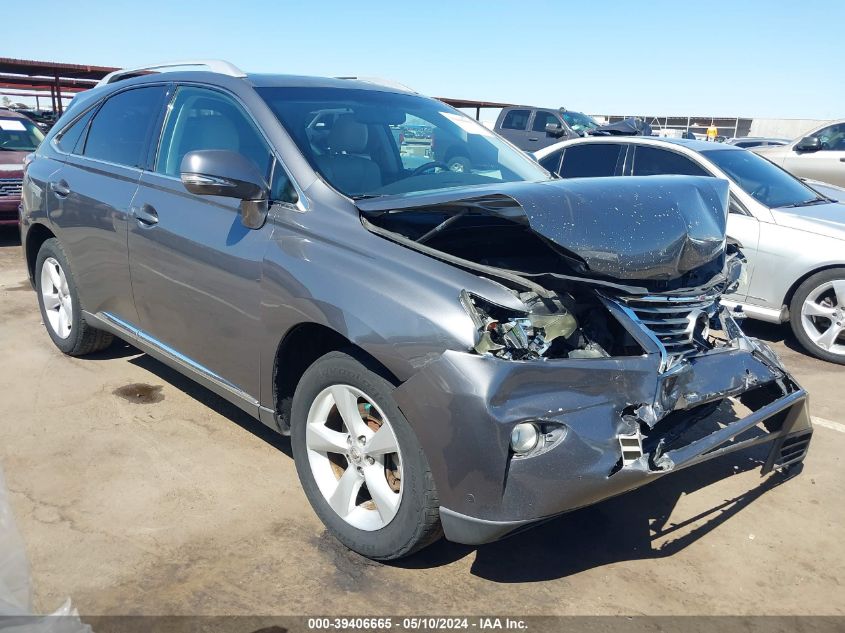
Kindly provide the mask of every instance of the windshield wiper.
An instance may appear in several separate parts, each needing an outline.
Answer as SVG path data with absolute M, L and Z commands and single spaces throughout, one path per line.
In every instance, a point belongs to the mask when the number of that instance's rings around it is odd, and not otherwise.
M 354 195 L 350 196 L 352 200 L 360 200 L 371 199 L 381 197 L 381 195 L 379 194 L 360 194 L 358 195 Z
M 832 202 L 829 198 L 819 197 L 810 200 L 801 202 L 784 205 L 775 208 L 795 208 L 809 206 L 817 204 L 826 203 Z

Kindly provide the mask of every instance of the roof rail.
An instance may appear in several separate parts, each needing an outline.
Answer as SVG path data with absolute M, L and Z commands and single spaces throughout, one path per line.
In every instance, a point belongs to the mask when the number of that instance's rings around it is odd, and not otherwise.
M 400 90 L 417 94 L 417 92 L 408 86 L 393 80 L 369 76 L 339 76 L 335 79 L 354 80 Z
M 226 61 L 209 59 L 210 60 L 191 60 L 175 61 L 129 69 L 123 69 L 112 72 L 107 75 L 97 83 L 97 87 L 118 81 L 128 76 L 151 71 L 158 71 L 164 69 L 168 69 L 186 67 L 202 67 L 207 69 L 211 72 L 222 74 L 234 77 L 247 77 L 246 73 L 232 64 Z

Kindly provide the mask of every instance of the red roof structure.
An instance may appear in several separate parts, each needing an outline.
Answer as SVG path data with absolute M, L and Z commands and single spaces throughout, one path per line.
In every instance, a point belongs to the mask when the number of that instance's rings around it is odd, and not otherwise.
M 75 94 L 93 87 L 107 74 L 118 69 L 110 67 L 6 58 L 0 58 L 0 93 L 12 96 L 26 96 L 35 97 L 38 103 L 41 97 L 50 97 L 52 110 L 60 114 L 63 110 L 62 99 L 71 97 Z

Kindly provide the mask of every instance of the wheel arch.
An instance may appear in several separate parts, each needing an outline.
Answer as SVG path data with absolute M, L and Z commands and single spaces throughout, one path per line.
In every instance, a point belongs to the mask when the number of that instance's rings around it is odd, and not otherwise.
M 273 364 L 273 402 L 280 428 L 285 433 L 289 431 L 292 399 L 296 388 L 303 374 L 317 359 L 332 351 L 344 351 L 360 362 L 368 369 L 381 376 L 394 385 L 399 385 L 401 381 L 382 363 L 373 355 L 351 341 L 346 336 L 327 326 L 314 322 L 304 322 L 291 327 L 278 344 Z
M 845 262 L 840 263 L 835 263 L 819 266 L 805 273 L 795 280 L 789 288 L 783 300 L 782 304 L 789 310 L 791 303 L 798 288 L 808 279 L 814 275 L 828 270 L 840 268 L 845 270 Z M 790 321 L 792 316 L 790 312 L 789 317 Z
M 40 223 L 34 223 L 27 230 L 24 247 L 27 270 L 30 282 L 34 288 L 35 280 L 35 265 L 38 253 L 43 243 L 52 238 L 56 237 L 54 233 L 46 226 Z

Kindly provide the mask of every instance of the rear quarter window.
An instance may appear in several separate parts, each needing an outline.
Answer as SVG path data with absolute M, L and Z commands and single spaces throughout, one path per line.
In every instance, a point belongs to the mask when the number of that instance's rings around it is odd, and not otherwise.
M 539 164 L 547 170 L 556 174 L 559 172 L 561 156 L 562 151 L 557 151 L 552 153 L 539 160 Z
M 81 139 L 91 118 L 96 110 L 96 108 L 92 108 L 88 112 L 71 124 L 64 130 L 60 134 L 56 144 L 60 150 L 66 153 L 77 153 L 81 146 Z

